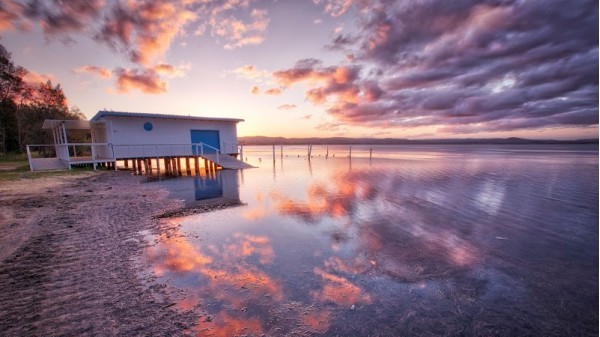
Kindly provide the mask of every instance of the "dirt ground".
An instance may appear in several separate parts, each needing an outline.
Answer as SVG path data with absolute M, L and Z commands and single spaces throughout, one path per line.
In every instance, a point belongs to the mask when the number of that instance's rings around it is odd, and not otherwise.
M 139 258 L 145 246 L 144 234 L 161 232 L 160 221 L 154 216 L 179 208 L 178 202 L 166 199 L 167 192 L 147 184 L 140 183 L 141 179 L 126 172 L 103 172 L 74 176 L 62 176 L 0 183 L 0 336 L 171 336 L 186 335 L 197 317 L 192 313 L 178 312 L 173 309 L 172 294 L 150 276 L 141 276 Z

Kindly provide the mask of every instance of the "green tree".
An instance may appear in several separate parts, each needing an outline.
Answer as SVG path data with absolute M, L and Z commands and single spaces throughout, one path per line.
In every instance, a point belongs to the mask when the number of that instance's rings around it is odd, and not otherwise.
M 18 151 L 23 152 L 26 144 L 48 144 L 54 142 L 51 133 L 41 128 L 45 119 L 86 119 L 77 107 L 69 110 L 67 98 L 60 84 L 54 84 L 50 81 L 36 85 L 32 85 L 25 82 L 24 77 L 28 72 L 25 68 L 15 65 L 11 58 L 11 54 L 0 43 L 0 152 Z M 85 136 L 75 135 L 72 141 L 85 142 Z
M 45 119 L 84 119 L 83 114 L 76 108 L 69 110 L 66 97 L 59 83 L 55 86 L 50 80 L 45 83 L 42 83 L 37 87 L 33 89 L 29 103 L 20 107 L 18 116 L 18 120 L 21 121 L 21 125 L 22 135 L 21 133 L 22 144 L 50 144 L 54 142 L 51 133 L 46 130 L 42 130 L 42 126 Z M 82 142 L 82 139 L 74 139 L 70 141 Z
M 11 55 L 4 46 L 0 44 L 0 99 L 3 101 L 9 99 L 14 100 L 22 91 L 25 85 L 23 78 L 28 72 L 26 69 L 20 66 L 16 66 L 11 59 Z

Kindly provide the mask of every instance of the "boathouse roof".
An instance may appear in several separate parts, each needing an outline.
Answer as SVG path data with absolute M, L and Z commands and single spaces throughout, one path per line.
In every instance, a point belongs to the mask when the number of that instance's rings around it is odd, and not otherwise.
M 109 111 L 101 110 L 89 121 L 96 121 L 104 117 L 121 117 L 144 118 L 157 118 L 168 119 L 191 120 L 197 121 L 218 122 L 243 122 L 243 119 L 229 118 L 206 117 L 192 116 L 177 115 L 165 114 L 143 113 L 137 112 L 129 112 Z
M 62 120 L 50 119 L 46 119 L 43 124 L 42 129 L 52 129 L 64 123 L 65 128 L 70 130 L 75 129 L 81 129 L 85 130 L 90 129 L 90 121 L 84 120 Z

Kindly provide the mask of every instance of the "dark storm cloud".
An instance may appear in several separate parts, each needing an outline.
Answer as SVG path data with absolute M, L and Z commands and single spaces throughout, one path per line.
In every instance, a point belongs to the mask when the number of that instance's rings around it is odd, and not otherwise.
M 333 50 L 346 50 L 353 45 L 358 41 L 358 38 L 354 36 L 341 34 L 337 36 L 336 36 L 330 44 L 326 45 L 326 49 Z
M 447 1 L 421 0 L 414 1 L 348 0 L 361 14 L 357 20 L 358 32 L 351 36 L 337 36 L 328 47 L 343 50 L 353 55 L 353 62 L 365 68 L 380 69 L 379 75 L 362 71 L 348 86 L 362 87 L 367 79 L 382 90 L 375 96 L 360 94 L 349 100 L 333 91 L 328 94 L 329 83 L 323 82 L 314 87 L 324 95 L 319 102 L 334 102 L 326 107 L 336 119 L 347 123 L 377 126 L 413 126 L 436 125 L 453 132 L 493 131 L 573 125 L 587 126 L 598 124 L 598 3 L 594 1 L 555 1 L 539 0 L 517 1 L 477 1 L 469 0 Z M 274 74 L 293 74 L 305 76 L 311 71 L 297 66 Z M 309 99 L 314 92 L 313 88 L 306 92 Z M 340 2 L 332 0 L 324 4 Z
M 56 0 L 46 1 L 35 0 L 26 2 L 23 8 L 22 14 L 30 19 L 38 20 L 45 33 L 50 34 L 59 34 L 77 32 L 81 30 L 92 21 L 98 17 L 103 4 L 103 0 L 72 0 L 66 1 Z

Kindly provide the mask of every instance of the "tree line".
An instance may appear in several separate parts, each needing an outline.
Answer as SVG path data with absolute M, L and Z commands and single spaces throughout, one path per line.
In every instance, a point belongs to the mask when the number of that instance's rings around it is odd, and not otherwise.
M 69 109 L 67 105 L 67 99 L 59 83 L 54 85 L 50 80 L 44 83 L 32 84 L 25 81 L 28 70 L 21 66 L 16 65 L 11 59 L 11 55 L 4 46 L 0 43 L 0 153 L 17 152 L 24 152 L 27 144 L 53 144 L 52 133 L 41 129 L 45 119 L 86 119 L 77 107 Z

